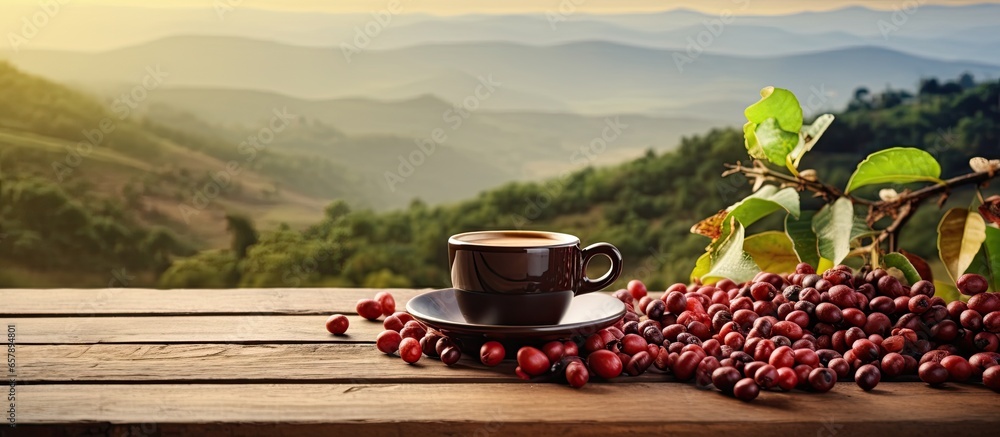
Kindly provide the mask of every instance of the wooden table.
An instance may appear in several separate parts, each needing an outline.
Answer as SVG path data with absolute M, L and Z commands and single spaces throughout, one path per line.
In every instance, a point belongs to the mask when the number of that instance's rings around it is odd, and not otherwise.
M 560 384 L 523 382 L 513 375 L 513 362 L 487 369 L 468 356 L 451 368 L 426 357 L 414 366 L 377 352 L 372 344 L 382 325 L 353 315 L 356 300 L 375 295 L 375 289 L 234 289 L 226 290 L 56 289 L 52 290 L 0 290 L 0 322 L 15 329 L 17 428 L 1 427 L 3 435 L 202 435 L 206 434 L 269 435 L 320 433 L 335 435 L 470 435 L 474 436 L 636 433 L 751 436 L 756 435 L 997 435 L 1000 431 L 1000 396 L 978 385 L 949 384 L 937 390 L 916 382 L 882 383 L 873 393 L 864 393 L 852 383 L 840 383 L 828 394 L 766 392 L 748 404 L 650 371 L 637 378 L 621 377 L 609 382 L 593 381 L 579 391 Z M 324 319 L 333 312 L 351 314 L 348 336 L 332 336 L 324 330 Z M 392 290 L 400 309 L 419 290 Z

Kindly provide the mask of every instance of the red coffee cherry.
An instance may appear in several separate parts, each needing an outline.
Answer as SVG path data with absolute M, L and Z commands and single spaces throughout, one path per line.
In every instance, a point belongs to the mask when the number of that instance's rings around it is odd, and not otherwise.
M 770 300 L 774 298 L 777 293 L 776 287 L 772 284 L 768 282 L 757 282 L 752 285 L 750 289 L 751 295 L 756 301 Z
M 349 326 L 349 320 L 346 316 L 339 314 L 332 315 L 326 320 L 325 325 L 326 328 L 330 333 L 339 335 L 344 334 L 347 330 Z
M 881 379 L 881 372 L 877 367 L 871 364 L 865 364 L 859 368 L 855 374 L 855 381 L 857 385 L 865 391 L 870 391 L 877 386 Z
M 587 362 L 589 369 L 602 378 L 607 379 L 612 379 L 620 375 L 623 369 L 623 365 L 617 354 L 611 351 L 605 349 L 593 352 L 587 358 Z
M 543 351 L 551 363 L 555 363 L 563 358 L 565 354 L 565 348 L 563 343 L 558 341 L 551 341 L 542 346 L 542 351 Z
M 627 289 L 633 298 L 637 300 L 647 296 L 647 289 L 645 285 L 642 281 L 635 279 L 632 280 L 627 283 Z
M 826 368 L 815 368 L 809 374 L 808 379 L 810 388 L 813 390 L 821 393 L 830 391 L 834 386 L 837 380 L 837 375 L 833 370 Z
M 386 354 L 392 354 L 397 351 L 402 340 L 402 338 L 398 332 L 391 330 L 386 330 L 379 334 L 376 339 L 376 345 L 378 350 Z
M 399 345 L 399 355 L 404 361 L 410 364 L 417 363 L 422 355 L 422 349 L 418 340 L 410 337 L 403 338 Z
M 440 360 L 447 366 L 451 366 L 459 361 L 461 357 L 461 351 L 456 347 L 452 346 L 444 349 L 440 355 Z
M 388 316 L 392 315 L 395 311 L 395 306 L 396 306 L 394 298 L 389 292 L 383 291 L 375 294 L 374 300 L 378 302 L 381 308 L 383 315 Z
M 480 353 L 480 359 L 483 364 L 489 367 L 493 367 L 498 365 L 503 361 L 506 352 L 502 344 L 496 341 L 488 341 L 481 346 Z
M 795 388 L 798 383 L 798 378 L 795 371 L 791 368 L 776 368 L 777 376 L 776 385 L 783 391 L 789 391 Z
M 733 395 L 738 399 L 749 402 L 756 398 L 759 395 L 760 389 L 758 385 L 753 378 L 743 378 L 734 385 L 733 390 Z
M 983 382 L 986 387 L 996 392 L 1000 393 L 1000 366 L 994 366 L 987 369 L 983 372 Z
M 732 366 L 721 366 L 712 373 L 712 384 L 724 393 L 731 394 L 733 389 L 736 384 L 742 377 L 738 369 Z
M 918 371 L 918 375 L 921 380 L 933 386 L 941 385 L 949 379 L 949 373 L 939 362 L 929 361 L 920 365 Z
M 589 380 L 589 371 L 582 361 L 575 360 L 570 362 L 567 366 L 565 372 L 566 380 L 571 387 L 580 388 L 584 386 Z
M 377 320 L 382 314 L 382 309 L 380 304 L 373 299 L 362 299 L 358 301 L 356 308 L 356 312 L 363 317 L 369 320 Z
M 754 380 L 761 388 L 768 389 L 777 386 L 778 373 L 776 368 L 768 363 L 767 365 L 761 366 L 754 374 Z
M 424 337 L 427 333 L 426 328 L 418 321 L 413 320 L 406 323 L 400 331 L 400 335 L 405 338 L 410 337 L 418 340 Z
M 906 361 L 902 355 L 892 351 L 884 356 L 881 361 L 881 368 L 882 372 L 886 377 L 891 378 L 901 375 L 905 371 Z
M 969 379 L 975 371 L 974 367 L 963 357 L 955 355 L 951 355 L 942 359 L 940 363 L 948 372 L 950 381 L 963 382 Z
M 971 296 L 987 291 L 989 285 L 985 277 L 977 274 L 967 273 L 960 276 L 957 282 L 957 286 L 960 292 L 963 294 Z
M 517 361 L 520 368 L 527 374 L 531 376 L 538 376 L 547 372 L 551 364 L 548 357 L 540 349 L 528 346 L 520 348 L 517 354 Z
M 392 330 L 398 332 L 402 330 L 406 322 L 402 322 L 398 316 L 394 315 L 388 315 L 383 321 L 383 327 L 388 330 Z

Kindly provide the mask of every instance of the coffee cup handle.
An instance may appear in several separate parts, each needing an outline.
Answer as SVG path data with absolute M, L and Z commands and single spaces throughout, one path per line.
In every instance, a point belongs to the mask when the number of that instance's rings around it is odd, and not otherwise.
M 621 253 L 613 244 L 603 243 L 596 243 L 585 248 L 582 252 L 582 265 L 583 275 L 582 284 L 576 295 L 588 293 L 604 289 L 618 279 L 623 269 L 623 261 Z M 586 276 L 586 268 L 594 256 L 603 255 L 608 257 L 611 262 L 611 266 L 607 273 L 599 278 L 593 280 Z

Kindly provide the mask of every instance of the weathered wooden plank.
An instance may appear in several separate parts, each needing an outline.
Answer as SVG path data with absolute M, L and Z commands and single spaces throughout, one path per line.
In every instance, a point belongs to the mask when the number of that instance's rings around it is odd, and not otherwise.
M 25 383 L 111 382 L 115 383 L 182 382 L 277 382 L 286 383 L 300 381 L 335 383 L 399 383 L 414 382 L 425 383 L 520 382 L 513 371 L 517 364 L 512 358 L 493 368 L 482 365 L 476 357 L 467 355 L 449 368 L 436 359 L 424 356 L 417 364 L 405 364 L 397 355 L 384 355 L 371 344 L 271 344 L 265 345 L 203 344 L 141 345 L 98 344 L 93 345 L 24 345 L 17 349 L 18 382 Z M 621 378 L 611 381 L 617 383 L 668 381 L 669 377 L 653 368 L 645 374 L 635 378 Z
M 0 309 L 0 316 L 46 316 L 145 315 L 227 314 L 311 314 L 354 313 L 357 300 L 373 297 L 380 289 L 301 288 L 247 289 L 177 289 L 169 290 L 114 288 L 98 289 L 0 289 L 0 302 L 5 303 Z M 403 289 L 389 289 L 397 303 L 397 310 L 403 310 L 407 301 L 414 296 L 427 290 Z
M 494 368 L 485 367 L 473 357 L 466 357 L 451 367 L 427 356 L 414 365 L 408 365 L 397 356 L 381 354 L 372 344 L 280 344 L 258 345 L 220 344 L 127 345 L 97 344 L 93 345 L 24 345 L 17 348 L 18 382 L 25 383 L 81 382 L 171 382 L 198 381 L 211 382 L 310 381 L 315 382 L 384 383 L 413 381 L 428 382 L 450 382 L 519 381 L 514 373 L 515 363 L 512 359 Z
M 326 315 L 275 315 L 233 315 L 229 316 L 160 316 L 138 317 L 50 317 L 0 318 L 2 325 L 12 324 L 16 326 L 18 344 L 84 344 L 107 343 L 344 343 L 372 342 L 383 329 L 382 321 L 369 321 L 355 315 L 349 315 L 350 327 L 345 335 L 333 335 L 325 330 Z
M 72 430 L 101 428 L 114 432 L 140 429 L 163 434 L 205 435 L 211 433 L 259 435 L 283 435 L 298 432 L 333 432 L 372 435 L 541 435 L 631 433 L 749 436 L 772 435 L 993 435 L 1000 424 L 996 411 L 997 394 L 977 386 L 953 386 L 934 390 L 921 383 L 888 384 L 866 394 L 852 384 L 840 384 L 830 393 L 822 394 L 766 392 L 753 403 L 744 403 L 712 391 L 700 390 L 688 384 L 593 384 L 579 390 L 553 384 L 388 384 L 366 385 L 347 384 L 117 385 L 31 385 L 18 387 L 17 410 L 18 427 L 28 432 L 55 433 L 66 424 L 78 424 Z M 52 425 L 48 429 L 29 425 Z
M 378 334 L 384 330 L 383 320 L 370 321 L 356 315 L 347 315 L 350 324 L 346 335 L 333 335 L 326 331 L 325 324 L 328 314 L 317 315 L 152 316 L 136 317 L 109 316 L 105 317 L 34 317 L 0 318 L 0 323 L 4 326 L 11 324 L 16 327 L 18 344 L 25 344 L 168 343 L 242 343 L 249 344 L 272 343 L 347 343 L 374 342 Z

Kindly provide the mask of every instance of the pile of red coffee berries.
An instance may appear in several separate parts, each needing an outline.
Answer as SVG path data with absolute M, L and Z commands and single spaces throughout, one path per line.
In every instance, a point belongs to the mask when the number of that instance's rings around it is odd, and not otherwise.
M 880 268 L 855 275 L 849 266 L 838 266 L 818 276 L 809 264 L 800 264 L 792 275 L 761 273 L 745 285 L 723 280 L 711 286 L 674 284 L 658 299 L 649 296 L 642 282 L 633 281 L 614 294 L 630 309 L 622 322 L 587 338 L 582 345 L 591 368 L 617 369 L 632 376 L 643 372 L 651 356 L 653 366 L 681 381 L 694 380 L 699 387 L 713 386 L 742 400 L 752 400 L 766 389 L 828 391 L 840 380 L 852 380 L 865 391 L 873 389 L 881 380 L 915 374 L 930 385 L 981 379 L 986 386 L 1000 392 L 1000 355 L 997 351 L 1000 328 L 1000 294 L 987 292 L 987 282 L 981 275 L 967 274 L 958 279 L 958 289 L 971 299 L 944 304 L 930 281 L 920 281 L 908 287 Z
M 516 375 L 524 379 L 561 380 L 579 389 L 594 376 L 607 380 L 624 375 L 637 376 L 648 371 L 670 375 L 677 381 L 694 381 L 699 388 L 713 387 L 742 400 L 754 400 L 762 390 L 789 390 L 830 391 L 838 381 L 853 381 L 864 390 L 871 390 L 884 379 L 918 378 L 934 386 L 949 382 L 974 382 L 981 379 L 985 386 L 1000 392 L 1000 293 L 987 293 L 988 283 L 981 275 L 967 274 L 958 279 L 958 290 L 971 298 L 945 304 L 928 280 L 906 286 L 883 269 L 864 269 L 856 274 L 847 266 L 837 266 L 818 276 L 810 265 L 802 263 L 793 274 L 760 273 L 751 281 L 741 285 L 725 279 L 713 285 L 672 284 L 658 299 L 649 295 L 643 282 L 634 280 L 613 295 L 624 302 L 628 311 L 621 321 L 586 337 L 546 343 L 540 347 L 524 346 L 517 351 Z M 359 301 L 358 312 L 371 320 L 388 313 L 376 343 L 381 352 L 400 355 L 408 364 L 418 361 L 422 354 L 452 365 L 462 356 L 455 341 L 425 327 L 404 312 L 385 311 L 386 292 L 380 298 Z M 479 359 L 487 367 L 501 364 L 506 354 L 503 345 L 492 340 L 482 345 Z M 380 314 L 370 308 L 379 304 Z

